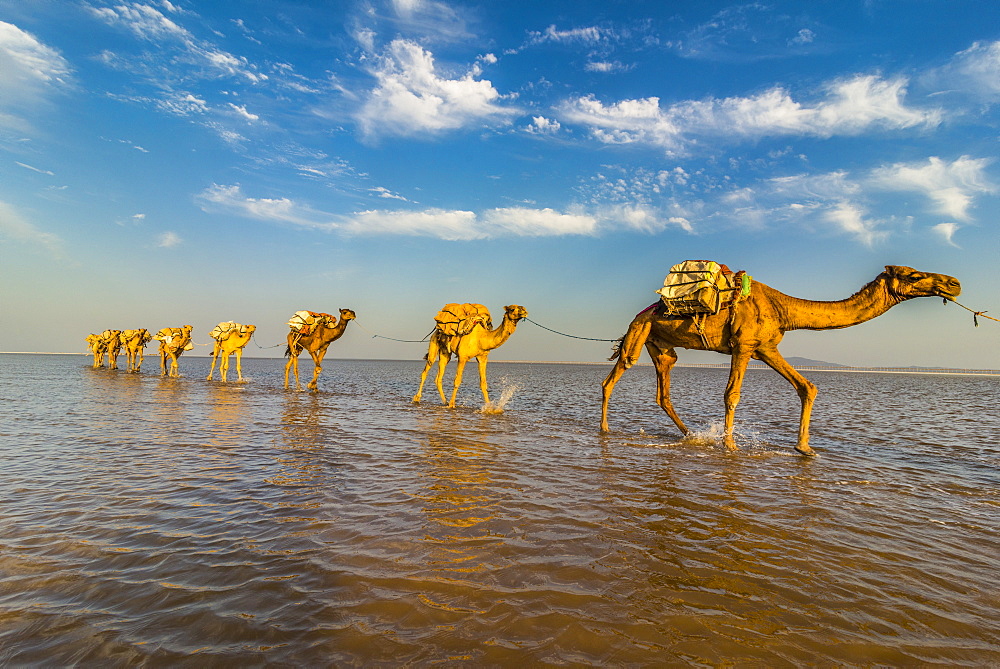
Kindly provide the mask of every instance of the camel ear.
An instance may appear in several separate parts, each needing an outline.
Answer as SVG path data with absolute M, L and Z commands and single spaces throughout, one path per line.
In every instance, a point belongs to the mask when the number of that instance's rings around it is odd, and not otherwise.
M 901 267 L 895 266 L 887 265 L 885 268 L 885 272 L 891 276 L 899 275 Z

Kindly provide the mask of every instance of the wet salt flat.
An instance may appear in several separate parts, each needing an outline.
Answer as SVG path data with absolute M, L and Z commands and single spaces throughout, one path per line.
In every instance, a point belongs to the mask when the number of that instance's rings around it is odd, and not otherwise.
M 721 421 L 725 369 L 678 368 L 674 374 L 674 404 L 698 437 L 682 441 L 656 403 L 652 368 L 638 367 L 625 374 L 612 399 L 609 436 L 598 434 L 600 385 L 609 365 L 490 364 L 491 394 L 503 404 L 502 413 L 484 413 L 469 369 L 455 409 L 442 408 L 429 387 L 420 405 L 411 404 L 423 361 L 327 360 L 317 394 L 282 389 L 282 360 L 243 360 L 245 383 L 207 382 L 208 358 L 183 357 L 180 379 L 161 378 L 152 359 L 141 374 L 90 369 L 87 356 L 0 355 L 0 665 L 288 666 L 569 664 L 574 665 L 995 665 L 1000 663 L 1000 377 L 805 372 L 821 388 L 811 427 L 817 459 L 794 453 L 799 403 L 789 385 L 771 371 L 750 371 L 737 417 L 740 451 L 728 454 L 712 437 Z

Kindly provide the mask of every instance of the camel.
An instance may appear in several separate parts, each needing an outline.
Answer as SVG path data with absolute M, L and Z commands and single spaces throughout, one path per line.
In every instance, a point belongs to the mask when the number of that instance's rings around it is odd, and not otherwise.
M 223 359 L 219 365 L 221 380 L 227 383 L 227 374 L 230 362 L 230 356 L 235 353 L 237 366 L 238 380 L 243 381 L 241 370 L 241 360 L 243 349 L 251 339 L 255 330 L 255 325 L 244 326 L 237 323 L 219 323 L 219 328 L 230 325 L 234 327 L 220 334 L 220 338 L 215 340 L 212 356 L 212 363 L 207 380 L 212 380 L 216 362 L 221 353 Z
M 340 318 L 339 322 L 331 314 L 322 314 L 308 334 L 304 334 L 294 328 L 288 335 L 285 355 L 289 358 L 285 368 L 285 388 L 289 388 L 289 369 L 293 370 L 296 383 L 296 389 L 301 390 L 298 368 L 298 357 L 303 350 L 308 351 L 314 362 L 314 371 L 312 379 L 307 385 L 308 389 L 314 392 L 318 391 L 318 378 L 322 370 L 322 361 L 330 344 L 344 334 L 348 321 L 356 319 L 356 315 L 351 309 L 340 309 Z
M 120 354 L 122 346 L 121 336 L 122 332 L 118 330 L 106 330 L 101 335 L 105 343 L 105 351 L 107 355 L 109 369 L 114 370 L 118 369 L 117 362 L 117 358 Z
M 127 372 L 132 373 L 138 373 L 144 358 L 144 349 L 146 345 L 152 338 L 146 329 L 133 329 L 123 331 L 119 337 L 124 348 L 127 359 Z
M 439 365 L 435 378 L 435 383 L 443 404 L 454 407 L 466 363 L 473 358 L 477 359 L 480 381 L 480 388 L 486 405 L 490 404 L 487 385 L 486 372 L 489 352 L 505 343 L 514 332 L 520 320 L 527 317 L 528 313 L 524 307 L 516 305 L 504 306 L 505 313 L 500 325 L 494 329 L 489 329 L 485 323 L 478 323 L 465 335 L 449 335 L 439 328 L 435 330 L 429 342 L 428 352 L 425 357 L 426 364 L 421 374 L 420 387 L 412 400 L 415 404 L 421 401 L 423 389 L 429 370 L 437 360 Z M 445 368 L 453 355 L 457 355 L 458 359 L 453 388 L 450 400 L 446 399 L 442 384 Z
M 608 433 L 608 405 L 614 386 L 625 370 L 637 362 L 644 344 L 651 357 L 657 374 L 657 402 L 685 436 L 692 434 L 676 413 L 670 401 L 670 371 L 677 359 L 675 347 L 699 350 L 710 350 L 731 355 L 730 375 L 724 396 L 725 412 L 723 444 L 729 450 L 737 449 L 733 435 L 734 416 L 748 362 L 752 358 L 763 362 L 792 384 L 802 402 L 796 451 L 805 455 L 816 455 L 809 443 L 809 427 L 812 407 L 817 393 L 817 387 L 797 371 L 782 357 L 777 348 L 785 332 L 799 329 L 824 330 L 850 327 L 878 317 L 897 304 L 912 298 L 938 296 L 947 301 L 955 299 L 961 292 L 960 282 L 952 276 L 923 272 L 904 266 L 886 266 L 884 271 L 852 296 L 839 302 L 812 301 L 788 296 L 756 280 L 748 297 L 714 315 L 707 315 L 703 322 L 704 342 L 691 317 L 667 315 L 659 302 L 634 317 L 611 359 L 617 361 L 602 385 L 603 395 L 600 430 Z
M 178 360 L 183 351 L 192 349 L 191 335 L 194 326 L 185 325 L 181 328 L 163 328 L 152 338 L 159 341 L 159 352 L 161 364 L 161 376 L 180 377 Z M 171 363 L 168 373 L 167 363 L 168 357 Z
M 93 356 L 93 368 L 97 369 L 103 367 L 103 359 L 107 346 L 106 342 L 99 335 L 91 333 L 85 339 L 89 349 Z

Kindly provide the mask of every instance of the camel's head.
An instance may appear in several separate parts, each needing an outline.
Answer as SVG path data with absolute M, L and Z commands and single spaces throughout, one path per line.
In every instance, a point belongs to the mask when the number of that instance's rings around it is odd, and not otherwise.
M 909 267 L 901 266 L 886 266 L 884 274 L 887 278 L 887 285 L 890 293 L 902 299 L 908 299 L 918 297 L 938 296 L 948 300 L 954 300 L 961 293 L 961 286 L 959 281 L 953 277 L 946 275 L 919 271 Z
M 190 334 L 193 330 L 193 326 L 191 325 L 183 325 L 182 329 L 185 335 L 190 335 Z
M 515 305 L 509 305 L 504 307 L 506 317 L 515 323 L 528 316 L 528 312 L 523 306 Z
M 347 320 L 352 320 L 356 319 L 356 315 L 354 311 L 350 309 L 339 309 L 340 315 L 342 321 Z
M 255 332 L 256 326 L 251 324 L 252 325 L 248 325 L 244 326 L 245 328 L 245 332 L 251 335 Z

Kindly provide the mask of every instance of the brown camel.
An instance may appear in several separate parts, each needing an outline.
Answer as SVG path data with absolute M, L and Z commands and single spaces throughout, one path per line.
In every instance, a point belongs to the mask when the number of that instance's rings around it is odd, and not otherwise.
M 455 406 L 457 393 L 462 380 L 465 364 L 474 357 L 478 365 L 481 390 L 485 404 L 490 405 L 490 400 L 488 394 L 486 372 L 489 351 L 497 348 L 507 341 L 516 329 L 519 320 L 527 317 L 528 313 L 524 307 L 516 305 L 504 306 L 505 313 L 501 323 L 497 328 L 490 330 L 482 322 L 478 323 L 465 335 L 450 335 L 437 328 L 431 337 L 418 391 L 412 399 L 414 403 L 420 402 L 424 385 L 430 369 L 437 360 L 439 365 L 435 378 L 436 387 L 443 403 L 447 403 L 450 408 Z M 457 355 L 458 359 L 453 388 L 450 401 L 446 399 L 442 384 L 445 368 L 453 355 Z
M 160 341 L 159 352 L 161 364 L 161 375 L 167 375 L 173 377 L 179 377 L 179 369 L 178 360 L 183 351 L 194 347 L 190 337 L 194 327 L 190 325 L 185 325 L 181 328 L 162 328 L 152 339 Z M 167 366 L 168 357 L 171 362 L 169 372 Z
M 707 345 L 702 340 L 691 317 L 667 315 L 658 303 L 638 314 L 631 323 L 612 359 L 619 358 L 603 384 L 601 431 L 608 432 L 607 410 L 613 388 L 623 372 L 637 362 L 644 344 L 652 359 L 658 378 L 657 401 L 684 435 L 691 434 L 675 411 L 670 400 L 670 371 L 677 359 L 675 347 L 713 351 L 731 355 L 730 375 L 725 392 L 725 415 L 723 443 L 730 451 L 736 448 L 733 435 L 734 415 L 748 361 L 753 358 L 764 362 L 793 385 L 801 401 L 800 422 L 796 450 L 807 455 L 816 454 L 808 444 L 811 409 L 817 392 L 816 386 L 797 371 L 782 357 L 777 348 L 785 332 L 798 329 L 819 330 L 846 328 L 878 317 L 896 304 L 913 298 L 935 296 L 953 301 L 960 293 L 960 282 L 951 276 L 922 272 L 903 266 L 886 266 L 884 272 L 847 299 L 833 302 L 811 301 L 788 296 L 762 283 L 754 282 L 750 295 L 732 307 L 705 318 L 703 328 Z
M 219 366 L 222 381 L 227 383 L 227 374 L 230 362 L 230 356 L 235 353 L 239 381 L 243 380 L 241 370 L 241 359 L 243 349 L 251 339 L 255 330 L 255 325 L 243 325 L 236 323 L 221 323 L 216 327 L 224 329 L 228 326 L 233 326 L 221 333 L 215 341 L 212 356 L 212 363 L 207 380 L 212 380 L 216 362 L 221 353 L 222 360 Z
M 330 344 L 344 334 L 348 321 L 356 319 L 356 315 L 351 309 L 340 309 L 340 319 L 338 323 L 335 317 L 329 314 L 321 314 L 317 321 L 307 335 L 294 328 L 288 335 L 287 340 L 288 344 L 285 355 L 289 358 L 285 368 L 285 388 L 289 387 L 289 370 L 293 369 L 297 389 L 301 390 L 298 369 L 298 357 L 303 350 L 307 351 L 313 359 L 315 365 L 312 380 L 307 384 L 307 388 L 312 391 L 318 391 L 318 378 L 322 370 L 322 361 Z
M 121 331 L 117 330 L 106 330 L 101 335 L 105 342 L 105 352 L 107 356 L 109 369 L 115 370 L 118 368 L 117 363 L 117 358 L 120 354 L 122 346 L 121 335 Z
M 134 373 L 138 373 L 144 358 L 144 348 L 152 338 L 146 329 L 129 329 L 121 332 L 120 339 L 124 348 L 127 359 L 127 372 Z
M 99 368 L 103 366 L 103 358 L 108 344 L 99 335 L 91 333 L 85 339 L 89 349 L 93 356 L 93 368 Z

